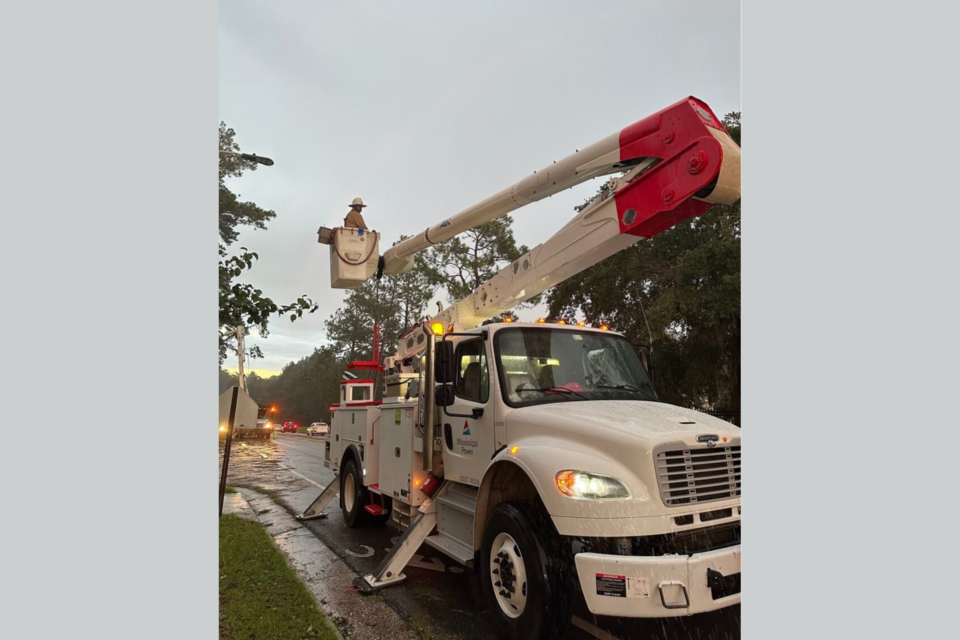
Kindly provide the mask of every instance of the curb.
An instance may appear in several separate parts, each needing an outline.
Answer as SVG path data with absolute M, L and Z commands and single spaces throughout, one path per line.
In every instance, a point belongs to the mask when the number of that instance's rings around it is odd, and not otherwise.
M 272 523 L 265 523 L 247 500 L 245 493 L 257 494 L 251 490 L 235 488 L 236 493 L 227 494 L 224 505 L 224 514 L 233 514 L 245 519 L 254 521 L 264 526 L 271 538 L 277 543 L 277 536 L 269 530 Z M 278 543 L 278 547 L 286 558 L 288 563 L 294 570 L 297 576 L 305 585 L 313 597 L 318 610 L 322 612 L 327 626 L 336 636 L 338 640 L 346 640 L 332 620 L 330 613 L 323 607 L 322 600 L 308 582 L 301 569 L 294 562 L 287 550 Z
M 339 639 L 344 640 L 335 620 L 344 620 L 350 640 L 380 640 L 384 638 L 412 638 L 409 629 L 402 617 L 381 598 L 365 596 L 349 591 L 357 574 L 321 540 L 269 496 L 247 488 L 234 487 L 243 501 L 287 558 L 288 563 L 312 594 L 319 610 L 324 613 L 330 626 L 336 631 Z

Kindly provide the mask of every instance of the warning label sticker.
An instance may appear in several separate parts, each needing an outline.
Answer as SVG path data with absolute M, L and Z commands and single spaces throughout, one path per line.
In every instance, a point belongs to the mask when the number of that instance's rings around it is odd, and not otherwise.
M 597 573 L 596 576 L 596 586 L 597 594 L 601 596 L 614 597 L 626 597 L 626 585 L 627 581 L 625 576 Z
M 601 596 L 612 597 L 646 598 L 650 598 L 649 586 L 649 582 L 647 578 L 629 578 L 619 575 L 596 573 L 596 588 L 597 594 Z

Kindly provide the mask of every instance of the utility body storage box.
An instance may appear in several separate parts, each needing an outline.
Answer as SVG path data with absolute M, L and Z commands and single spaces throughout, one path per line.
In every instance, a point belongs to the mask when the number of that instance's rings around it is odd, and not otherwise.
M 382 493 L 404 503 L 419 506 L 426 497 L 420 490 L 428 474 L 423 469 L 423 439 L 414 425 L 417 406 L 416 402 L 385 403 L 381 408 L 380 431 L 381 436 L 379 488 Z

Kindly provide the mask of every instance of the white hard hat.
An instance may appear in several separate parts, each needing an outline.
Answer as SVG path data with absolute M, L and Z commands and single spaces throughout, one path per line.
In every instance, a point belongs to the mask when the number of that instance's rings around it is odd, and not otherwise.
M 351 207 L 358 206 L 362 208 L 368 206 L 364 204 L 361 198 L 357 197 L 356 199 L 355 197 L 351 205 Z

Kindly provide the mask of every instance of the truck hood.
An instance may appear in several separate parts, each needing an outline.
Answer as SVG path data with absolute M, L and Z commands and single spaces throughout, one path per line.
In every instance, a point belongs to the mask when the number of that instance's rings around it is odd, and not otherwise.
M 511 446 L 500 451 L 499 459 L 519 465 L 533 482 L 561 535 L 609 536 L 655 535 L 679 530 L 683 527 L 674 520 L 675 516 L 736 505 L 739 498 L 668 507 L 661 498 L 654 458 L 659 444 L 674 449 L 708 449 L 709 445 L 697 440 L 698 436 L 715 435 L 719 451 L 740 446 L 741 430 L 733 424 L 693 410 L 662 403 L 633 400 L 591 400 L 587 401 L 563 401 L 515 409 L 504 415 L 507 443 Z M 562 470 L 578 470 L 617 478 L 628 487 L 632 498 L 625 500 L 577 500 L 562 496 L 555 486 L 555 475 Z M 730 520 L 739 519 L 739 513 L 731 509 Z
M 731 423 L 697 411 L 663 403 L 629 400 L 564 401 L 522 408 L 509 412 L 505 418 L 505 424 L 510 439 L 542 433 L 560 437 L 565 433 L 577 439 L 588 437 L 647 445 L 651 447 L 658 443 L 680 441 L 696 444 L 697 435 L 714 434 L 724 438 L 740 438 L 740 429 Z

